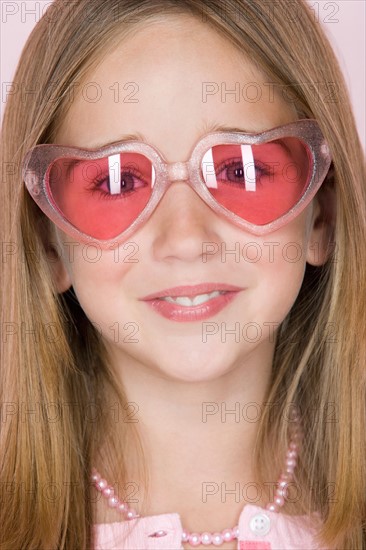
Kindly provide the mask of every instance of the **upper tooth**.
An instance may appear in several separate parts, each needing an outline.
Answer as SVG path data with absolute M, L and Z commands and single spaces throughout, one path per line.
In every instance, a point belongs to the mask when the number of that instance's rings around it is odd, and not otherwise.
M 171 303 L 176 303 L 183 306 L 192 306 L 199 305 L 207 301 L 212 298 L 219 296 L 221 294 L 220 291 L 214 291 L 208 294 L 201 294 L 196 296 L 192 298 L 186 297 L 174 297 L 176 298 L 168 297 L 164 297 L 163 299 Z

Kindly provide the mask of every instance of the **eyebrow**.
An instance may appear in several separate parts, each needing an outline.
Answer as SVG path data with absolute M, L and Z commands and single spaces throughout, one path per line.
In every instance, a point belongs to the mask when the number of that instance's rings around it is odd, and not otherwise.
M 251 130 L 246 128 L 229 126 L 225 125 L 215 124 L 208 126 L 207 125 L 202 128 L 202 131 L 207 133 L 216 132 L 214 131 L 220 132 L 247 133 L 245 134 L 254 133 L 260 133 L 260 131 L 252 129 Z
M 258 134 L 266 131 L 266 129 L 250 129 L 239 127 L 230 126 L 217 124 L 209 125 L 204 126 L 201 130 L 205 135 L 214 132 L 230 132 L 235 133 L 254 134 Z M 125 141 L 140 141 L 144 143 L 149 143 L 141 133 L 137 132 L 133 134 L 125 134 L 121 135 L 118 139 L 108 142 L 98 143 L 88 148 L 89 149 L 99 149 L 112 146 Z M 286 143 L 282 139 L 273 140 L 273 143 L 276 143 L 286 150 L 286 152 L 290 154 L 290 151 Z
M 224 125 L 212 124 L 214 125 L 204 127 L 202 130 L 205 134 L 215 132 L 226 132 L 252 134 L 256 133 L 260 133 L 265 130 L 256 130 L 256 131 L 238 127 L 233 127 Z M 138 132 L 134 134 L 125 134 L 119 137 L 119 139 L 108 142 L 99 143 L 95 144 L 92 148 L 98 149 L 114 145 L 123 141 L 141 141 L 148 144 L 148 140 L 141 134 Z
M 136 141 L 134 140 L 141 141 L 147 143 L 147 141 L 141 134 L 137 133 L 135 134 L 126 134 L 122 135 L 116 140 L 115 140 L 108 142 L 100 142 L 95 144 L 91 146 L 88 147 L 91 149 L 98 149 L 108 147 L 124 141 Z

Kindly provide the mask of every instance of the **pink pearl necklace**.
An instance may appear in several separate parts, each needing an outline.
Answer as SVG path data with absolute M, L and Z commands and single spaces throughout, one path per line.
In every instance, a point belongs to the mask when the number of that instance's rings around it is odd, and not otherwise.
M 278 512 L 280 508 L 284 505 L 287 494 L 287 485 L 291 482 L 297 462 L 299 444 L 302 434 L 299 423 L 299 416 L 296 410 L 292 417 L 295 422 L 295 428 L 292 432 L 288 449 L 286 455 L 285 468 L 278 479 L 276 492 L 273 502 L 266 505 L 266 509 L 272 512 Z M 239 526 L 232 527 L 219 532 L 209 533 L 210 532 L 196 533 L 191 533 L 187 530 L 183 530 L 182 537 L 182 542 L 188 542 L 191 546 L 208 545 L 212 544 L 216 546 L 220 546 L 225 542 L 229 542 L 239 538 Z M 93 468 L 91 479 L 97 489 L 107 500 L 109 507 L 117 510 L 124 515 L 126 520 L 135 519 L 141 517 L 134 509 L 129 507 L 127 503 L 120 501 L 114 493 L 113 487 Z M 158 531 L 149 536 L 158 537 L 166 535 L 165 531 Z

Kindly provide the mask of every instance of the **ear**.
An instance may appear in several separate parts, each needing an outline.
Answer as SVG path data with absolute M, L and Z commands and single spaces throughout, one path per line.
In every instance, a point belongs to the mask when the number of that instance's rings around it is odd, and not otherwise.
M 332 166 L 327 177 L 313 200 L 314 207 L 307 250 L 306 261 L 313 266 L 320 266 L 326 263 L 332 252 L 334 247 L 334 233 L 336 217 L 336 195 L 334 185 L 333 171 Z
M 50 221 L 41 218 L 39 221 L 39 230 L 45 251 L 47 260 L 50 268 L 57 291 L 60 294 L 68 290 L 72 285 L 71 278 L 62 258 L 62 248 L 59 241 L 55 226 Z

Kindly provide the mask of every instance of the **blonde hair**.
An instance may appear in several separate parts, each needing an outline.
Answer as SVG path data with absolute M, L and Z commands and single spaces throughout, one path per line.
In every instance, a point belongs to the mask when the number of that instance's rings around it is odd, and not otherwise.
M 24 49 L 13 81 L 19 91 L 8 98 L 3 124 L 1 144 L 2 181 L 1 186 L 3 256 L 2 261 L 2 336 L 1 396 L 2 410 L 0 462 L 3 498 L 0 510 L 1 548 L 85 548 L 93 546 L 93 517 L 89 479 L 92 458 L 114 425 L 104 408 L 106 387 L 112 388 L 122 407 L 127 403 L 123 392 L 111 374 L 101 338 L 70 292 L 58 295 L 52 275 L 51 258 L 44 235 L 52 225 L 37 208 L 22 185 L 21 162 L 27 150 L 38 143 L 50 143 L 71 102 L 71 90 L 104 55 L 138 25 L 175 15 L 192 15 L 218 31 L 255 63 L 278 89 L 288 91 L 300 118 L 316 118 L 329 144 L 334 161 L 324 186 L 334 187 L 336 198 L 335 250 L 323 267 L 307 267 L 299 297 L 278 332 L 271 382 L 266 401 L 277 405 L 275 415 L 267 407 L 261 416 L 256 452 L 258 479 L 265 480 L 274 470 L 273 444 L 285 449 L 288 441 L 286 413 L 291 402 L 299 404 L 305 435 L 295 480 L 303 491 L 294 509 L 305 514 L 318 509 L 324 521 L 318 540 L 327 547 L 352 550 L 365 547 L 366 487 L 365 359 L 366 355 L 366 278 L 361 266 L 366 266 L 366 185 L 364 158 L 344 80 L 330 45 L 304 1 L 277 0 L 273 10 L 263 0 L 117 0 L 56 0 L 33 30 Z M 85 408 L 94 402 L 103 413 L 95 422 L 85 421 Z M 57 409 L 57 421 L 51 422 L 46 404 L 62 404 Z M 112 450 L 122 467 L 126 451 L 124 444 Z M 127 446 L 131 427 L 122 426 L 121 438 Z M 57 498 L 44 497 L 50 486 L 58 491 Z M 145 462 L 140 465 L 146 482 Z M 333 499 L 329 498 L 329 487 L 334 488 Z M 22 92 L 36 88 L 36 95 Z M 79 405 L 66 408 L 67 402 Z M 278 456 L 278 468 L 284 457 Z

